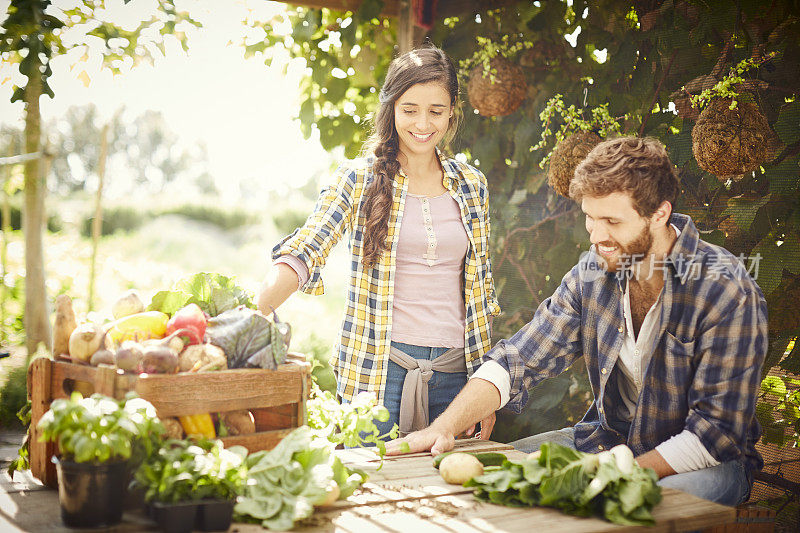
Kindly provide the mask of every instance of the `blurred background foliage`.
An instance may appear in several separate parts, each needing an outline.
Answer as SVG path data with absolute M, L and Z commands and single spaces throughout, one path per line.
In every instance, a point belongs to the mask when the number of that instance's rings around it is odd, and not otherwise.
M 689 1 L 617 0 L 579 1 L 502 2 L 453 17 L 441 16 L 427 37 L 458 62 L 479 58 L 493 42 L 526 42 L 524 49 L 512 60 L 523 70 L 528 89 L 521 107 L 507 116 L 483 117 L 465 100 L 463 125 L 452 150 L 487 174 L 490 190 L 494 273 L 503 314 L 495 323 L 494 338 L 508 337 L 531 318 L 537 306 L 546 299 L 589 244 L 577 206 L 547 185 L 547 172 L 538 165 L 553 146 L 533 151 L 544 129 L 539 116 L 549 99 L 558 93 L 588 119 L 586 110 L 606 104 L 610 115 L 621 121 L 624 134 L 657 136 L 667 147 L 684 186 L 676 210 L 691 215 L 706 240 L 723 245 L 753 266 L 749 259 L 759 255 L 757 279 L 768 300 L 770 315 L 770 353 L 763 372 L 771 371 L 792 391 L 798 387 L 785 373 L 800 372 L 800 351 L 793 342 L 800 331 L 800 215 L 798 154 L 800 150 L 800 32 L 796 0 Z M 272 21 L 249 20 L 246 24 L 263 29 L 265 40 L 247 45 L 248 53 L 263 52 L 268 58 L 277 48 L 306 60 L 310 73 L 302 88 L 304 101 L 299 116 L 308 135 L 316 127 L 326 149 L 343 146 L 348 157 L 358 154 L 368 130 L 368 119 L 377 102 L 376 90 L 396 49 L 394 45 L 395 20 L 378 17 L 384 4 L 379 0 L 366 0 L 354 11 L 298 8 L 287 13 L 292 33 L 276 33 Z M 753 97 L 779 140 L 772 156 L 756 170 L 731 179 L 701 170 L 693 154 L 692 131 L 697 117 L 687 105 L 689 94 L 709 75 L 714 82 L 743 58 L 761 59 L 773 51 L 777 55 L 747 74 Z M 522 419 L 501 414 L 495 435 L 503 441 L 574 423 L 592 400 L 582 362 L 565 375 L 542 383 L 533 395 Z M 800 413 L 784 401 L 760 410 L 763 425 L 776 440 L 799 433 Z M 490 45 L 477 41 L 476 35 L 490 39 Z M 462 72 L 465 90 L 470 72 Z
M 455 15 L 441 14 L 425 38 L 445 49 L 457 64 L 478 64 L 508 43 L 524 43 L 509 59 L 521 72 L 527 87 L 521 105 L 507 116 L 480 116 L 466 97 L 470 71 L 462 71 L 463 123 L 451 151 L 488 175 L 491 198 L 493 268 L 503 315 L 495 321 L 494 340 L 509 336 L 525 324 L 590 244 L 577 205 L 553 192 L 541 163 L 554 144 L 535 151 L 545 129 L 539 115 L 557 93 L 587 120 L 591 109 L 605 105 L 626 134 L 655 136 L 665 143 L 679 171 L 684 190 L 676 210 L 690 214 L 705 238 L 747 258 L 761 256 L 756 277 L 768 300 L 770 315 L 770 355 L 764 370 L 773 374 L 764 386 L 759 414 L 767 438 L 780 443 L 796 442 L 800 431 L 799 382 L 790 376 L 800 371 L 800 350 L 794 342 L 800 330 L 800 166 L 800 88 L 800 7 L 796 0 L 687 1 L 623 0 L 505 2 L 475 2 Z M 87 233 L 93 212 L 87 199 L 96 188 L 101 127 L 109 125 L 107 186 L 128 197 L 129 202 L 105 206 L 103 248 L 99 277 L 113 280 L 104 294 L 110 301 L 124 288 L 162 289 L 187 272 L 204 270 L 236 275 L 253 291 L 262 274 L 267 244 L 301 224 L 314 202 L 319 175 L 300 188 L 272 196 L 261 213 L 215 203 L 216 187 L 207 169 L 205 146 L 180 144 L 157 112 L 133 116 L 121 109 L 110 121 L 91 106 L 76 107 L 42 128 L 55 155 L 46 186 L 57 202 L 47 201 L 48 298 L 65 291 L 79 295 L 86 285 Z M 382 0 L 363 0 L 353 12 L 292 7 L 268 21 L 249 15 L 242 23 L 259 36 L 241 41 L 245 56 L 271 60 L 281 54 L 304 60 L 309 75 L 302 82 L 298 117 L 307 138 L 318 133 L 323 148 L 352 158 L 360 153 L 388 64 L 397 52 L 397 19 L 384 17 Z M 691 134 L 697 118 L 687 99 L 746 57 L 760 61 L 760 67 L 746 73 L 752 98 L 767 120 L 777 142 L 771 158 L 754 171 L 732 178 L 703 171 L 694 156 Z M 592 399 L 582 361 L 568 372 L 537 387 L 522 418 L 501 414 L 494 438 L 508 440 L 577 422 Z M 287 319 L 306 335 L 293 347 L 311 354 L 323 364 L 338 325 L 346 259 L 338 266 L 334 256 L 325 275 L 334 283 L 326 300 L 298 298 L 287 303 Z M 20 165 L 5 177 L 10 225 L 4 229 L 4 272 L 3 341 L 10 344 L 20 339 L 24 271 L 18 217 L 22 184 Z M 135 34 L 121 36 L 104 22 L 93 33 L 109 45 L 103 51 L 112 69 L 143 56 Z M 22 153 L 22 132 L 3 126 L 0 154 Z M 170 2 L 162 2 L 171 24 L 178 20 Z M 78 18 L 92 16 L 87 6 Z M 159 199 L 142 201 L 145 193 Z

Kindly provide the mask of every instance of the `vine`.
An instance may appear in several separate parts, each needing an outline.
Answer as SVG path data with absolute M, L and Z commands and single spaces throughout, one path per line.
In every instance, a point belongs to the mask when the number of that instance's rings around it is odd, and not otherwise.
M 604 138 L 611 134 L 621 134 L 621 126 L 618 118 L 612 117 L 608 111 L 608 103 L 593 108 L 589 110 L 591 116 L 588 120 L 583 118 L 585 109 L 578 110 L 575 105 L 565 106 L 562 95 L 557 94 L 547 102 L 539 117 L 543 125 L 543 129 L 540 142 L 531 147 L 531 151 L 537 151 L 546 146 L 550 137 L 555 136 L 556 144 L 571 134 L 581 131 L 585 132 L 592 131 Z M 554 117 L 560 117 L 562 122 L 554 135 L 551 126 Z M 543 168 L 549 160 L 552 153 L 552 148 L 539 163 L 539 167 Z M 625 114 L 621 119 L 629 119 L 629 114 Z

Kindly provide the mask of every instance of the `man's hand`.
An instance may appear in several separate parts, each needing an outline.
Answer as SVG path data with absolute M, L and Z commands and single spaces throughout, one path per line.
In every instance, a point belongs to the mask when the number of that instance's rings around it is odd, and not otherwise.
M 465 386 L 442 415 L 437 418 L 428 428 L 414 432 L 402 438 L 387 443 L 387 455 L 399 455 L 405 453 L 413 453 L 430 450 L 433 456 L 450 450 L 454 447 L 455 435 L 474 425 L 479 420 L 486 421 L 489 430 L 486 438 L 491 434 L 491 430 L 494 424 L 494 411 L 500 407 L 500 395 L 495 385 L 485 380 L 477 378 L 469 380 Z M 408 449 L 403 449 L 403 443 L 408 444 Z
M 454 446 L 455 438 L 453 434 L 449 432 L 440 430 L 434 426 L 433 426 L 411 433 L 405 437 L 391 441 L 386 444 L 387 456 L 400 455 L 406 453 L 413 453 L 426 451 L 430 450 L 432 455 L 436 455 L 451 450 Z M 403 451 L 404 443 L 408 444 L 408 449 Z
M 496 419 L 496 415 L 494 412 L 480 421 L 480 431 L 475 435 L 476 425 L 471 426 L 466 432 L 467 436 L 474 436 L 477 438 L 484 440 L 489 440 L 491 436 Z

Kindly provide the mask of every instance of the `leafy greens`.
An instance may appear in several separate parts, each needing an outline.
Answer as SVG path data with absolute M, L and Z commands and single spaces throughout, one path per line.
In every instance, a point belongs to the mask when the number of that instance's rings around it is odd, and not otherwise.
M 265 528 L 276 530 L 290 530 L 296 521 L 312 516 L 314 506 L 329 502 L 332 490 L 334 498 L 346 498 L 365 481 L 366 475 L 362 472 L 348 470 L 333 453 L 334 446 L 326 439 L 318 437 L 308 426 L 301 426 L 288 435 L 273 450 L 257 452 L 247 457 L 246 463 L 249 473 L 248 483 L 234 508 L 237 521 L 259 522 Z
M 519 461 L 506 459 L 502 466 L 486 467 L 483 475 L 474 478 L 465 483 L 465 487 L 475 487 L 475 497 L 497 504 L 512 506 L 551 506 L 573 515 L 582 516 L 599 515 L 616 524 L 629 525 L 653 525 L 652 508 L 661 501 L 661 491 L 654 471 L 634 464 L 632 468 L 620 468 L 612 455 L 610 460 L 601 460 L 600 454 L 588 454 L 553 443 L 543 443 L 539 457 Z
M 256 311 L 243 307 L 228 310 L 213 318 L 209 319 L 206 332 L 212 344 L 220 347 L 226 354 L 229 368 L 259 368 L 274 369 L 285 362 L 291 334 L 289 323 L 280 322 L 274 312 L 272 321 Z
M 163 312 L 171 316 L 180 309 L 191 303 L 195 303 L 209 316 L 214 317 L 226 311 L 240 306 L 255 309 L 255 306 L 249 293 L 235 283 L 233 279 L 220 274 L 201 272 L 182 279 L 175 283 L 170 291 L 158 291 L 153 297 L 147 310 L 155 310 Z

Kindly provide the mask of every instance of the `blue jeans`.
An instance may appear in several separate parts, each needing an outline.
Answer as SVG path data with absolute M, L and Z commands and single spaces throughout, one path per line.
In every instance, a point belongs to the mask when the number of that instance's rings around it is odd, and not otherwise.
M 742 461 L 736 460 L 723 463 L 713 467 L 664 477 L 658 482 L 659 486 L 677 489 L 707 500 L 726 505 L 735 506 L 748 500 L 752 482 L 752 478 Z M 569 427 L 524 438 L 510 443 L 515 449 L 526 453 L 530 453 L 539 449 L 542 443 L 550 441 L 575 449 L 574 434 L 574 428 Z
M 432 422 L 443 413 L 467 382 L 467 372 L 449 373 L 434 371 L 433 375 L 428 383 L 429 407 L 429 421 Z M 399 424 L 400 405 L 404 381 L 407 371 L 389 359 L 383 405 L 388 409 L 390 416 L 387 422 L 375 422 L 382 435 L 390 431 L 393 425 Z M 416 346 L 392 341 L 391 345 L 416 359 L 422 359 L 433 360 L 445 353 L 450 348 Z

